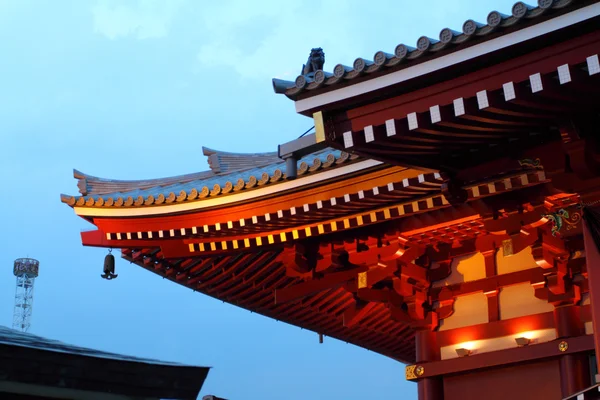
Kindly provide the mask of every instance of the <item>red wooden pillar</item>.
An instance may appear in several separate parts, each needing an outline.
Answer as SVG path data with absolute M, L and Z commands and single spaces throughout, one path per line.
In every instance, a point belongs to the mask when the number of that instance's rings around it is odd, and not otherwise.
M 560 370 L 562 398 L 565 398 L 590 386 L 590 373 L 588 357 L 586 353 L 578 353 L 561 356 L 559 366 Z M 570 337 L 576 337 L 585 334 L 585 327 L 579 316 L 580 312 L 579 306 L 569 305 L 555 307 L 554 314 L 555 323 L 558 339 L 566 339 Z
M 428 329 L 426 330 L 417 330 L 415 334 L 416 354 L 416 364 L 431 361 L 435 361 L 440 359 L 440 351 L 437 342 L 437 333 Z M 443 389 L 443 382 L 441 377 L 433 377 L 418 380 L 418 400 L 443 400 L 444 396 Z
M 493 246 L 495 245 L 491 242 L 487 245 L 492 247 L 488 250 L 479 249 L 484 257 L 486 273 L 486 277 L 491 277 L 497 275 L 496 255 L 497 251 Z M 492 290 L 485 293 L 488 303 L 488 313 L 490 322 L 498 321 L 500 319 L 499 308 L 499 300 L 498 296 L 499 292 L 498 290 Z M 483 241 L 478 243 L 480 246 Z
M 580 307 L 573 305 L 565 305 L 561 306 L 557 306 L 554 310 L 554 318 L 558 338 L 576 337 L 585 334 L 585 327 L 579 316 L 580 312 Z
M 583 226 L 584 240 L 588 278 L 588 285 L 590 294 L 590 298 L 592 318 L 596 356 L 598 371 L 600 371 L 600 254 L 588 227 L 584 219 Z M 598 374 L 596 377 L 596 384 L 600 381 Z
M 561 387 L 563 399 L 564 398 L 579 392 L 591 386 L 590 379 L 589 359 L 588 358 L 587 353 L 580 353 L 576 354 L 563 355 L 560 360 Z

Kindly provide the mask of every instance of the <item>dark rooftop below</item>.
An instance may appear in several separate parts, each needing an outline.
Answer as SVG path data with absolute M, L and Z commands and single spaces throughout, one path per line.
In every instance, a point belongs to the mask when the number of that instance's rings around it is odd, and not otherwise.
M 6 393 L 17 395 L 43 396 L 50 395 L 54 398 L 100 398 L 134 398 L 157 399 L 165 398 L 174 399 L 196 399 L 209 371 L 209 367 L 199 367 L 136 357 L 127 356 L 70 345 L 62 342 L 27 333 L 23 333 L 0 326 L 0 399 Z

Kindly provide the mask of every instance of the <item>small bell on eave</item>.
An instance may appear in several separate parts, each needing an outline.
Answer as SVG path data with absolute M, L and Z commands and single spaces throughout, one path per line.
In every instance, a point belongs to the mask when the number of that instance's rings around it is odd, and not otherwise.
M 117 278 L 118 275 L 114 273 L 115 271 L 115 259 L 113 255 L 112 254 L 112 249 L 110 249 L 108 254 L 106 256 L 104 262 L 103 272 L 105 272 L 100 276 L 104 279 L 110 280 L 116 278 Z

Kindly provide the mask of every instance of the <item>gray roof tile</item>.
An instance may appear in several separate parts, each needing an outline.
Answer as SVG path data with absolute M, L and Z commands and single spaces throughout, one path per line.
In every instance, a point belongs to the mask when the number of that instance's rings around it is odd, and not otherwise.
M 46 338 L 28 333 L 25 333 L 2 326 L 0 326 L 0 345 L 4 345 L 24 347 L 47 351 L 72 354 L 91 357 L 109 359 L 119 361 L 126 361 L 157 365 L 172 366 L 189 367 L 188 365 L 143 358 L 128 356 L 91 349 L 68 344 L 55 340 Z
M 285 161 L 269 153 L 250 155 L 238 155 L 206 149 L 205 154 L 219 157 L 219 173 L 214 170 L 175 177 L 141 181 L 117 181 L 92 177 L 76 171 L 74 176 L 79 179 L 78 187 L 95 187 L 94 191 L 86 191 L 84 196 L 61 195 L 61 200 L 72 206 L 110 206 L 121 207 L 153 205 L 200 199 L 212 196 L 258 187 L 284 180 Z M 328 168 L 356 157 L 340 151 L 327 148 L 306 156 L 299 160 L 298 175 L 315 172 L 323 168 Z
M 449 28 L 442 29 L 437 39 L 423 36 L 417 40 L 416 47 L 400 44 L 395 48 L 393 53 L 387 53 L 383 51 L 376 52 L 372 60 L 367 60 L 359 57 L 354 62 L 352 67 L 337 64 L 333 69 L 333 73 L 329 73 L 319 70 L 312 74 L 298 76 L 294 82 L 277 79 L 273 79 L 273 88 L 276 93 L 284 94 L 292 99 L 296 99 L 301 93 L 310 92 L 318 93 L 328 87 L 345 83 L 350 85 L 359 77 L 373 78 L 391 70 L 397 70 L 409 67 L 417 60 L 443 52 L 458 50 L 466 43 L 485 39 L 491 34 L 508 28 L 519 29 L 528 26 L 527 22 L 569 6 L 574 6 L 583 1 L 571 0 L 538 0 L 538 6 L 532 6 L 522 2 L 518 2 L 513 5 L 510 16 L 494 11 L 488 15 L 486 23 L 482 23 L 472 20 L 467 20 L 463 25 L 461 31 L 456 31 Z

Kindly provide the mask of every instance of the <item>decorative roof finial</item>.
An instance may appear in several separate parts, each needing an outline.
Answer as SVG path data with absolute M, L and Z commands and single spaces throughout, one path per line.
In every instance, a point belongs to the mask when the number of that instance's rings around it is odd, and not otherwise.
M 312 48 L 306 64 L 303 65 L 301 75 L 314 77 L 314 73 L 319 70 L 322 70 L 324 65 L 325 59 L 325 55 L 321 47 L 317 48 Z

